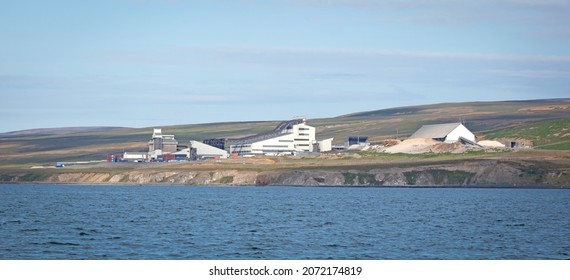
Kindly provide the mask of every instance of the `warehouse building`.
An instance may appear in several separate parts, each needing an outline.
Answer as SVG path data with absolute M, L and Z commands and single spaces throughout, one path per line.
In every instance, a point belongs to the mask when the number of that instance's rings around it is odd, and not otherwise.
M 188 154 L 188 158 L 191 159 L 217 158 L 228 158 L 230 154 L 226 151 L 210 145 L 205 144 L 201 142 L 191 140 L 190 143 L 189 148 L 185 150 Z
M 301 117 L 288 121 L 281 122 L 274 130 L 252 136 L 239 139 L 228 139 L 229 144 L 230 153 L 242 155 L 285 154 L 308 153 L 314 151 L 314 146 L 316 143 L 315 136 L 316 132 L 315 128 L 306 124 L 306 119 Z
M 408 138 L 410 139 L 421 138 L 430 138 L 440 142 L 453 143 L 459 141 L 464 141 L 466 140 L 470 142 L 475 143 L 475 135 L 461 123 L 449 123 L 445 124 L 425 125 Z

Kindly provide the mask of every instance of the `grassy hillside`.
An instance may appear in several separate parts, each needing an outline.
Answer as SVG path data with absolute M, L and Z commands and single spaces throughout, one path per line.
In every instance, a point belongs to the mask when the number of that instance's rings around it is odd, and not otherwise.
M 505 129 L 498 130 L 487 134 L 486 137 L 490 139 L 497 138 L 522 138 L 532 140 L 534 144 L 535 148 L 555 150 L 570 150 L 570 119 L 558 119 L 560 120 L 543 121 Z
M 546 149 L 568 149 L 568 133 L 564 129 L 569 128 L 570 99 L 555 99 L 549 100 L 454 103 L 396 108 L 351 114 L 332 118 L 318 119 L 309 119 L 308 124 L 317 127 L 317 139 L 335 137 L 334 143 L 341 144 L 348 135 L 369 136 L 372 142 L 395 137 L 407 137 L 424 124 L 465 121 L 467 127 L 479 135 L 495 138 L 507 135 L 533 139 L 539 147 Z M 57 135 L 43 129 L 41 134 L 27 133 L 0 134 L 0 166 L 16 166 L 67 161 L 104 159 L 106 154 L 113 152 L 132 151 L 146 151 L 148 141 L 152 133 L 152 128 L 115 128 L 92 131 L 88 130 L 58 130 Z M 281 121 L 201 124 L 170 126 L 162 126 L 164 134 L 174 134 L 181 144 L 191 140 L 200 140 L 217 137 L 241 137 L 272 129 Z
M 340 143 L 349 135 L 365 135 L 370 136 L 371 141 L 377 141 L 388 138 L 403 137 L 409 136 L 424 124 L 429 124 L 464 121 L 467 127 L 480 136 L 494 131 L 547 120 L 567 119 L 570 114 L 570 99 L 556 99 L 554 100 L 508 101 L 500 102 L 484 102 L 454 103 L 407 107 L 396 108 L 352 114 L 328 119 L 314 120 L 310 122 L 317 127 L 318 137 L 335 137 L 335 142 Z

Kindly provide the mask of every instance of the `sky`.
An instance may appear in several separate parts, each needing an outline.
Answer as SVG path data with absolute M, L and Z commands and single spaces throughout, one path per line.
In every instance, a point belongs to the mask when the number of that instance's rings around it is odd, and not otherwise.
M 570 97 L 570 0 L 239 0 L 231 1 L 151 0 L 45 1 L 2 1 L 0 12 L 0 132 L 47 127 L 100 126 L 143 127 L 234 121 L 281 120 L 301 115 L 310 118 L 331 117 L 356 112 L 403 106 L 451 102 L 535 99 Z

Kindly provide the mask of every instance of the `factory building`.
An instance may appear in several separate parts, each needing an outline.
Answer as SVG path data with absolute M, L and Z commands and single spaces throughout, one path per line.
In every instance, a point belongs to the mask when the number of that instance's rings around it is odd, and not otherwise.
M 141 162 L 145 161 L 156 162 L 179 160 L 193 160 L 211 158 L 228 158 L 231 152 L 232 156 L 241 155 L 292 155 L 300 153 L 322 152 L 331 151 L 333 138 L 316 141 L 316 129 L 306 124 L 306 119 L 301 116 L 292 120 L 280 122 L 273 130 L 240 139 L 231 139 L 221 138 L 207 139 L 202 142 L 190 140 L 187 145 L 180 145 L 173 135 L 162 134 L 162 129 L 156 127 L 153 131 L 152 137 L 148 142 L 148 153 L 140 153 L 126 152 L 123 154 L 110 154 L 107 158 L 108 162 L 129 161 Z
M 271 131 L 240 139 L 228 139 L 229 144 L 230 153 L 242 155 L 254 154 L 289 154 L 313 152 L 316 143 L 315 136 L 316 132 L 315 128 L 306 124 L 306 119 L 301 117 L 288 121 L 281 122 L 276 128 Z
M 226 151 L 210 145 L 205 144 L 201 142 L 191 140 L 190 144 L 188 149 L 182 150 L 188 153 L 188 159 L 219 158 L 228 158 L 230 154 Z
M 448 123 L 446 124 L 424 125 L 417 131 L 413 135 L 409 137 L 410 139 L 419 138 L 430 138 L 439 141 L 449 143 L 453 143 L 462 140 L 466 140 L 475 143 L 475 135 L 461 123 Z
M 159 155 L 173 153 L 177 152 L 178 142 L 173 135 L 166 135 L 162 134 L 162 130 L 155 128 L 153 132 L 152 139 L 148 142 L 149 150 L 148 154 L 152 158 L 157 158 Z

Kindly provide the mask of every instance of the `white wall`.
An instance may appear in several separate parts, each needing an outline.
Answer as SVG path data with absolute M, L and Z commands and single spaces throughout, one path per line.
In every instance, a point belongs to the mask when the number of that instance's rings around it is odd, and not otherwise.
M 229 155 L 227 151 L 205 144 L 201 142 L 195 141 L 191 140 L 193 141 L 190 141 L 190 147 L 192 148 L 196 148 L 196 152 L 197 156 L 219 156 L 223 158 L 227 158 Z
M 297 124 L 290 129 L 282 132 L 287 134 L 284 134 L 273 138 L 251 143 L 251 147 L 246 147 L 241 149 L 241 154 L 245 154 L 249 153 L 256 154 L 292 152 L 313 152 L 313 146 L 316 142 L 316 130 L 314 127 L 303 124 Z M 237 146 L 248 146 L 249 144 L 244 145 L 233 145 L 229 148 L 232 153 L 238 151 Z
M 295 150 L 301 152 L 313 152 L 313 144 L 316 143 L 316 129 L 303 123 L 304 124 L 293 125 L 293 132 L 295 143 Z M 303 138 L 303 141 L 299 140 Z
M 288 134 L 257 142 L 251 143 L 251 152 L 255 154 L 274 153 L 293 151 L 295 150 L 294 144 L 295 144 L 294 138 L 294 134 Z
M 448 135 L 445 142 L 450 143 L 455 142 L 459 140 L 459 137 L 462 137 L 474 142 L 476 142 L 475 139 L 475 135 L 464 126 L 464 125 L 461 124 L 450 133 Z
M 321 140 L 323 141 L 318 141 L 319 147 L 319 152 L 327 152 L 332 150 L 332 144 L 333 138 L 328 138 L 330 139 Z
M 147 153 L 133 153 L 125 152 L 123 155 L 123 159 L 128 160 L 145 160 L 147 157 Z
M 244 154 L 248 154 L 252 152 L 252 145 L 250 144 L 241 144 L 237 145 L 231 145 L 230 148 L 230 153 L 237 153 Z

